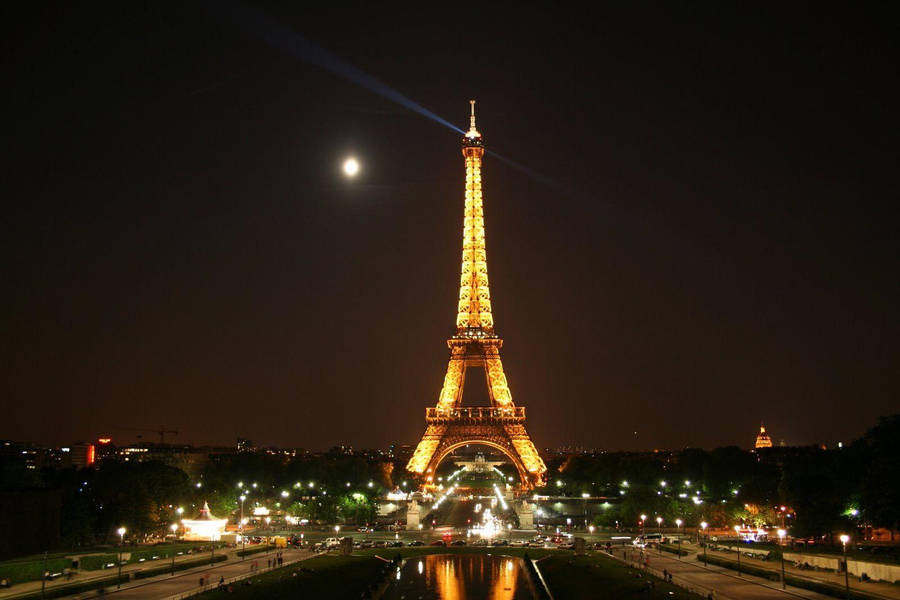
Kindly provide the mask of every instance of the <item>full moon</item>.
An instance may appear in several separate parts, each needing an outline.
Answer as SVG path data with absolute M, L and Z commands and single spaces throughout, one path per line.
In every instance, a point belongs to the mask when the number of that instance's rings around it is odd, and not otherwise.
M 349 157 L 351 158 L 347 158 L 343 164 L 343 170 L 346 176 L 353 177 L 358 174 L 360 167 L 358 162 L 355 158 Z

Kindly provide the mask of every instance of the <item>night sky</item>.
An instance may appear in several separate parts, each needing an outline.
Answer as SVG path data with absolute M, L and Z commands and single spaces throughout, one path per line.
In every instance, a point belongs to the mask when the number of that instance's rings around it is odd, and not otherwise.
M 846 5 L 830 14 L 823 4 L 721 6 L 668 3 L 582 12 L 573 5 L 390 5 L 294 2 L 257 6 L 272 19 L 464 129 L 471 97 L 477 99 L 478 124 L 489 150 L 527 167 L 529 173 L 488 155 L 484 167 L 487 244 L 494 313 L 514 401 L 527 407 L 530 432 L 538 448 L 566 445 L 634 449 L 752 444 L 760 420 L 789 445 L 849 440 L 900 407 L 900 237 L 897 220 L 896 30 L 886 5 Z M 181 442 L 231 445 L 239 435 L 264 445 L 324 448 L 343 442 L 366 448 L 417 442 L 443 381 L 458 292 L 464 173 L 458 133 L 268 43 L 228 3 L 39 3 L 3 18 L 6 92 L 2 291 L 2 438 L 59 444 L 110 434 L 118 441 L 136 439 L 134 428 L 177 428 Z M 354 181 L 342 177 L 340 162 L 352 153 L 364 169 Z

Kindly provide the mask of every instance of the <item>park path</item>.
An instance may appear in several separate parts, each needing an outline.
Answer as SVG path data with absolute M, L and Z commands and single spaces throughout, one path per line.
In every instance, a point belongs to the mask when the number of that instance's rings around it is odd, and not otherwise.
M 227 580 L 238 577 L 246 576 L 251 573 L 251 565 L 256 562 L 260 573 L 269 570 L 267 561 L 275 556 L 276 550 L 270 552 L 251 555 L 242 560 L 236 555 L 237 549 L 228 552 L 228 560 L 212 565 L 204 565 L 178 572 L 174 575 L 166 574 L 151 578 L 134 580 L 122 584 L 120 588 L 113 586 L 106 589 L 106 596 L 112 596 L 118 600 L 145 599 L 157 599 L 180 595 L 200 590 L 199 581 L 201 574 L 209 583 L 205 588 L 210 589 L 215 587 L 221 576 Z M 20 585 L 0 593 L 0 600 L 7 598 L 11 600 L 17 596 L 40 591 L 40 581 Z M 283 550 L 283 567 L 317 555 L 311 551 L 289 548 Z M 77 577 L 69 582 L 59 580 L 48 583 L 47 589 L 68 583 L 81 582 L 110 577 L 116 573 L 112 570 L 98 571 L 96 576 Z M 70 598 L 97 598 L 97 591 L 87 591 L 65 597 Z M 148 567 L 143 564 L 123 566 L 123 574 Z M 185 560 L 198 560 L 198 556 L 194 555 L 185 558 Z M 153 567 L 162 566 L 154 562 Z
M 864 593 L 889 599 L 900 600 L 900 586 L 882 582 L 860 582 L 858 578 L 851 575 L 849 579 L 849 585 L 851 589 Z M 812 571 L 799 569 L 789 562 L 785 562 L 785 571 L 792 576 L 814 581 L 821 581 L 833 584 L 843 588 L 845 584 L 845 574 L 821 570 Z M 779 573 L 781 566 L 780 561 L 764 561 L 742 556 L 741 563 Z M 709 555 L 732 561 L 736 560 L 736 554 L 716 551 L 709 551 Z M 716 567 L 716 569 L 729 570 L 723 567 Z
M 744 575 L 739 577 L 725 568 L 706 568 L 696 560 L 695 555 L 688 555 L 680 559 L 658 554 L 645 547 L 643 556 L 649 560 L 649 568 L 656 573 L 665 570 L 673 575 L 673 583 L 684 583 L 692 589 L 715 590 L 717 600 L 758 600 L 802 598 L 812 600 L 833 600 L 833 597 L 811 591 L 788 586 L 786 590 L 781 589 L 781 585 L 762 578 Z M 642 569 L 639 548 L 614 549 L 614 558 Z
M 183 575 L 155 578 L 133 585 L 137 582 L 122 586 L 121 590 L 108 590 L 106 595 L 116 600 L 146 600 L 179 597 L 202 591 L 199 581 L 201 574 L 208 582 L 202 589 L 215 589 L 221 577 L 227 581 L 251 575 L 251 565 L 256 561 L 259 566 L 256 574 L 268 571 L 267 562 L 268 558 L 262 554 L 248 556 L 245 560 L 231 559 L 217 565 L 199 570 L 185 571 Z M 282 551 L 284 560 L 282 567 L 299 562 L 317 555 L 318 554 L 308 550 L 288 549 Z M 269 554 L 269 559 L 275 555 L 274 551 Z
M 117 575 L 119 571 L 115 568 L 98 570 L 77 570 L 70 581 L 63 577 L 46 582 L 46 590 L 50 590 L 67 585 L 109 578 Z M 0 589 L 0 600 L 10 599 L 35 592 L 41 592 L 41 580 L 20 583 L 6 589 Z M 146 569 L 163 567 L 172 564 L 169 559 L 154 561 L 148 561 L 141 563 L 131 563 L 122 566 L 122 575 L 138 572 Z M 176 557 L 176 564 L 191 561 L 201 560 L 205 557 L 210 557 L 210 553 L 200 554 L 199 552 Z M 229 550 L 220 549 L 216 552 L 216 556 L 225 553 L 234 558 L 233 554 L 237 549 Z

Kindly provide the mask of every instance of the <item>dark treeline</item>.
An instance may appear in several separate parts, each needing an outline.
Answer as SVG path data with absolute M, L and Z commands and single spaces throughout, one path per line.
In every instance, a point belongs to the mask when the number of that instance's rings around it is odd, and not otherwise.
M 65 548 L 116 542 L 116 529 L 125 525 L 132 540 L 165 535 L 170 524 L 196 516 L 205 501 L 216 516 L 239 518 L 242 497 L 246 516 L 252 518 L 254 509 L 258 507 L 281 511 L 290 516 L 325 522 L 368 522 L 374 519 L 376 502 L 390 483 L 391 465 L 355 456 L 327 455 L 294 458 L 263 453 L 213 455 L 194 480 L 180 468 L 157 461 L 133 461 L 106 460 L 90 468 L 29 470 L 19 463 L 7 460 L 0 463 L 0 495 L 6 503 L 42 501 L 46 506 L 42 518 L 56 522 L 58 513 L 59 535 L 49 536 Z M 29 535 L 34 525 L 14 519 L 22 507 L 6 506 L 9 517 L 5 532 L 21 532 L 20 539 Z
M 572 456 L 551 461 L 548 492 L 576 496 L 586 494 L 611 498 L 608 508 L 592 517 L 596 524 L 634 526 L 643 514 L 647 515 L 648 526 L 656 527 L 655 518 L 659 515 L 670 528 L 678 518 L 691 528 L 706 520 L 712 527 L 732 527 L 736 524 L 786 526 L 795 536 L 820 536 L 865 526 L 895 530 L 900 526 L 900 415 L 883 418 L 861 438 L 840 448 L 775 448 L 746 451 L 732 446 L 709 451 L 690 448 L 675 452 L 639 453 L 611 453 Z
M 607 453 L 561 457 L 550 460 L 547 487 L 535 491 L 540 495 L 603 496 L 609 499 L 589 519 L 599 525 L 634 527 L 643 513 L 652 528 L 658 515 L 671 528 L 679 518 L 686 527 L 695 528 L 702 520 L 714 527 L 732 527 L 736 524 L 786 526 L 794 536 L 824 536 L 865 526 L 896 530 L 900 525 L 900 415 L 883 418 L 863 437 L 841 448 L 774 448 L 748 452 L 732 446 L 708 451 L 699 449 L 650 453 Z M 43 522 L 58 523 L 59 535 L 47 535 L 67 548 L 116 541 L 115 529 L 124 525 L 133 539 L 163 535 L 181 516 L 194 517 L 206 501 L 215 515 L 238 520 L 243 500 L 244 517 L 253 518 L 254 509 L 261 507 L 315 523 L 368 523 L 375 519 L 376 502 L 393 486 L 412 491 L 419 483 L 399 464 L 336 453 L 293 457 L 262 452 L 212 455 L 194 479 L 178 467 L 156 462 L 106 460 L 90 468 L 34 471 L 8 459 L 0 462 L 0 495 L 4 502 L 4 531 L 28 535 L 32 526 L 14 516 L 28 512 L 14 502 L 42 503 Z

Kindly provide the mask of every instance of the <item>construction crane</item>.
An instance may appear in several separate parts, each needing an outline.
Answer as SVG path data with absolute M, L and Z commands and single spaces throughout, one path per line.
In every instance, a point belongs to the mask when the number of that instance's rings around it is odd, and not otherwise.
M 137 431 L 152 432 L 158 434 L 160 439 L 161 444 L 165 443 L 165 435 L 170 434 L 174 436 L 177 436 L 179 432 L 176 430 L 166 430 L 164 425 L 157 429 L 141 428 L 129 427 L 114 427 L 118 430 L 133 431 Z

